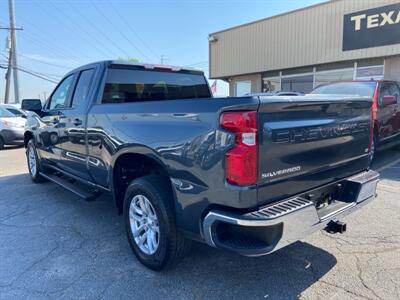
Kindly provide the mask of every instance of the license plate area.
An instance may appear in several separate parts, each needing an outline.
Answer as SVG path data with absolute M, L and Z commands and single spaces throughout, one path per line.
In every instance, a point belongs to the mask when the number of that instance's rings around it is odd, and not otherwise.
M 344 180 L 316 189 L 309 193 L 301 196 L 305 198 L 313 201 L 317 211 L 318 216 L 322 220 L 326 219 L 338 213 L 348 209 L 370 198 L 375 196 L 377 184 L 379 178 L 379 174 L 373 171 L 368 171 Z

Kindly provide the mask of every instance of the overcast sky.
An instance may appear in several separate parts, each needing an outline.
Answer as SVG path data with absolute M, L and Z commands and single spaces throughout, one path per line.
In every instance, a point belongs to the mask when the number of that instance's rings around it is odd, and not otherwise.
M 173 0 L 148 0 L 144 1 L 126 0 L 93 1 L 87 0 L 51 1 L 37 0 L 15 0 L 16 23 L 25 29 L 17 32 L 17 40 L 18 62 L 21 68 L 39 73 L 56 82 L 67 72 L 77 66 L 98 60 L 134 57 L 144 62 L 159 63 L 163 54 L 165 64 L 191 66 L 202 69 L 208 74 L 208 44 L 207 37 L 209 33 L 323 1 L 313 0 L 244 0 L 240 1 L 208 0 L 189 0 L 183 1 Z M 20 98 L 43 97 L 44 93 L 49 94 L 56 84 L 20 72 Z M 0 64 L 4 65 L 6 61 L 6 30 L 0 30 Z M 8 1 L 2 0 L 0 4 L 0 26 L 8 26 Z M 4 70 L 0 68 L 0 101 L 4 100 Z M 227 94 L 227 84 L 218 83 L 218 95 Z

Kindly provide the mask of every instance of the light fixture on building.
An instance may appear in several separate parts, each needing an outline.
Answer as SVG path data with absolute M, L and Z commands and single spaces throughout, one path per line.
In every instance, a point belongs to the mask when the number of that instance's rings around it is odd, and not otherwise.
M 208 40 L 210 41 L 208 42 L 212 42 L 210 43 L 218 41 L 218 38 L 215 36 L 211 35 L 212 36 L 209 36 Z

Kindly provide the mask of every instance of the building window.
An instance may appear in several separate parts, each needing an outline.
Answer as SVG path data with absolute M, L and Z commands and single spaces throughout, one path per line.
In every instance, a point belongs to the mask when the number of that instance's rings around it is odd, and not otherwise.
M 304 75 L 288 76 L 282 77 L 281 86 L 281 90 L 284 91 L 296 92 L 309 93 L 313 88 L 313 74 L 302 74 Z
M 344 69 L 325 71 L 317 71 L 315 75 L 315 87 L 320 86 L 318 85 L 326 84 L 331 82 L 340 81 L 344 81 L 353 80 L 354 74 L 354 68 L 346 68 L 348 69 Z
M 263 78 L 263 85 L 262 92 L 269 92 L 280 91 L 281 87 L 281 81 L 280 77 L 270 77 L 268 78 Z
M 242 96 L 246 94 L 251 93 L 251 81 L 237 81 L 235 85 L 235 96 Z
M 382 79 L 384 74 L 384 68 L 385 67 L 382 65 L 377 66 L 357 67 L 356 78 L 359 79 Z

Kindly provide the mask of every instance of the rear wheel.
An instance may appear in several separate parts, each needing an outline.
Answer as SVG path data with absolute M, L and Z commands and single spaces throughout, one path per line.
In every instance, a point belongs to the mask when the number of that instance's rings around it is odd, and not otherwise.
M 128 187 L 125 195 L 124 204 L 124 214 L 125 224 L 128 240 L 133 251 L 138 260 L 147 267 L 154 270 L 159 270 L 170 267 L 174 265 L 181 260 L 189 248 L 190 242 L 177 230 L 174 217 L 171 198 L 171 194 L 165 179 L 159 176 L 147 176 L 134 180 Z
M 28 142 L 26 152 L 27 158 L 28 168 L 30 176 L 33 182 L 38 183 L 44 182 L 45 180 L 40 174 L 41 170 L 42 172 L 40 161 L 37 155 L 37 153 L 35 145 L 33 140 L 32 139 Z
M 0 135 L 0 150 L 4 149 L 4 142 L 2 137 Z

